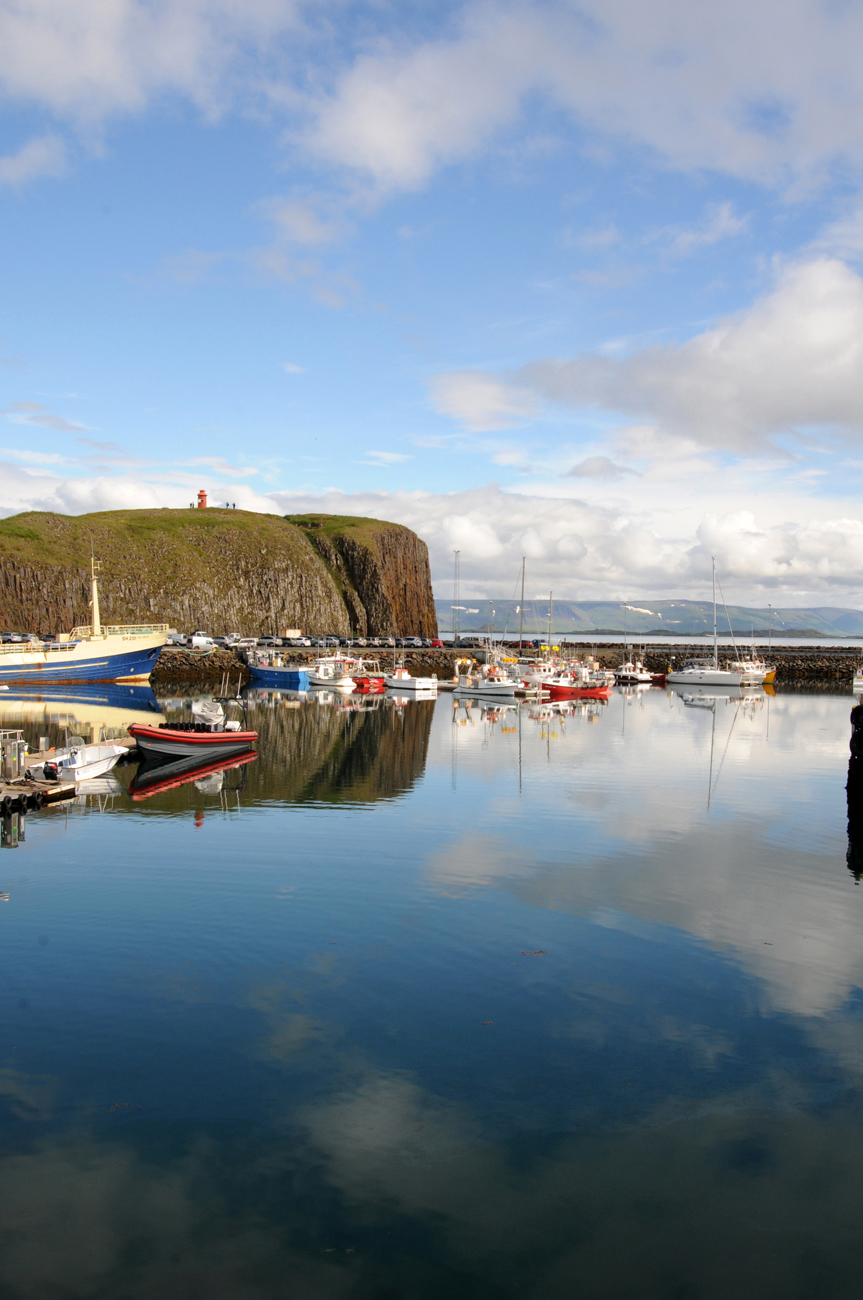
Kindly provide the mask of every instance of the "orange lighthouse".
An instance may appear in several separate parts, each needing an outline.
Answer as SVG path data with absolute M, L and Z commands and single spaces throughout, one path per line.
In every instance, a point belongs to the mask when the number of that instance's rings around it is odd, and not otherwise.
M 206 490 L 202 489 L 197 492 L 197 508 L 202 509 L 207 508 L 207 495 Z

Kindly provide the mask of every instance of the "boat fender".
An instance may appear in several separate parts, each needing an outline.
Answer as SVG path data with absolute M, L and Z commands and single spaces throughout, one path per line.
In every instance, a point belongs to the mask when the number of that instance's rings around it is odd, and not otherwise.
M 12 809 L 12 797 L 7 794 L 2 798 L 2 810 L 3 816 L 10 816 Z

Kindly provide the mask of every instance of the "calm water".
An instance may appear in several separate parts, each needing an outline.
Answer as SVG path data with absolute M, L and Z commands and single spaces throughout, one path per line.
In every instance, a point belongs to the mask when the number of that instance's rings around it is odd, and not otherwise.
M 423 1300 L 440 1297 L 857 1298 L 863 1259 L 858 1207 L 863 1163 L 863 894 L 846 864 L 847 694 L 689 700 L 654 690 L 560 715 L 533 707 L 495 714 L 438 702 L 337 704 L 258 696 L 252 708 L 262 748 L 256 762 L 135 800 L 126 792 L 136 767 L 117 769 L 121 789 L 29 816 L 23 843 L 0 854 L 0 1045 L 0 1296 L 23 1297 Z M 123 702 L 0 702 L 0 725 L 24 725 L 30 741 L 105 717 L 123 725 Z M 139 691 L 127 708 L 148 707 Z

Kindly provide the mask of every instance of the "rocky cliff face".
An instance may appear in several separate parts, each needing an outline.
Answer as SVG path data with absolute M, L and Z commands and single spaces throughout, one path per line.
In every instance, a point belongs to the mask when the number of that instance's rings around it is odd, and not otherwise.
M 311 633 L 437 635 L 426 547 L 409 529 L 382 521 L 362 519 L 343 521 L 324 516 L 311 529 L 277 517 L 238 511 L 207 509 L 109 512 L 73 517 L 34 512 L 0 521 L 0 628 L 44 633 L 62 631 L 90 621 L 90 550 L 101 561 L 100 598 L 102 623 L 165 622 L 182 630 L 237 631 L 260 635 L 295 626 Z
M 346 519 L 330 516 L 293 516 L 291 520 L 303 529 L 343 589 L 353 631 L 358 635 L 402 635 L 437 636 L 437 620 L 432 592 L 427 546 L 416 534 L 402 526 L 364 519 Z

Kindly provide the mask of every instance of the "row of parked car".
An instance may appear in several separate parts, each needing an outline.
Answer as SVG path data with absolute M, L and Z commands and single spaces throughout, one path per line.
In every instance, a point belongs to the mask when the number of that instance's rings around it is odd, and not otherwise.
M 350 638 L 327 635 L 316 637 L 283 638 L 274 636 L 242 637 L 238 632 L 212 637 L 200 630 L 191 634 L 173 633 L 169 635 L 168 642 L 190 649 L 209 649 L 220 648 L 241 649 L 278 647 L 307 648 L 442 648 L 444 644 L 440 639 L 414 637 Z

